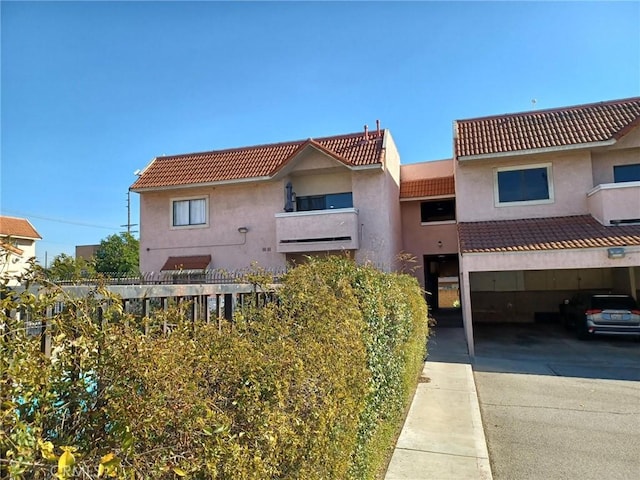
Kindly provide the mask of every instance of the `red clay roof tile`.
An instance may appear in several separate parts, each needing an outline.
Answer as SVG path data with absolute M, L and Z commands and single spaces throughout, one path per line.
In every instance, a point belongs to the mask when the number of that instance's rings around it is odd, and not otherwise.
M 0 216 L 0 236 L 6 236 L 19 237 L 33 239 L 40 239 L 42 238 L 27 219 L 5 216 Z
M 453 196 L 455 194 L 454 177 L 452 176 L 445 177 L 441 177 L 408 181 L 402 181 L 400 187 L 400 198 L 419 198 L 433 196 L 444 196 L 449 195 Z
M 455 121 L 455 152 L 457 157 L 495 154 L 608 141 L 620 138 L 635 126 L 640 125 L 640 97 L 553 109 L 526 112 Z
M 165 187 L 204 184 L 227 181 L 248 179 L 273 176 L 300 150 L 310 145 L 323 151 L 349 166 L 364 166 L 382 163 L 384 130 L 382 130 L 379 138 L 376 131 L 368 133 L 368 141 L 364 137 L 364 132 L 328 137 L 215 151 L 159 157 L 152 162 L 132 186 L 132 190 Z
M 606 226 L 601 224 L 590 215 L 531 219 L 475 222 L 462 222 L 458 224 L 461 253 L 516 252 L 568 249 L 629 246 L 640 245 L 640 225 Z

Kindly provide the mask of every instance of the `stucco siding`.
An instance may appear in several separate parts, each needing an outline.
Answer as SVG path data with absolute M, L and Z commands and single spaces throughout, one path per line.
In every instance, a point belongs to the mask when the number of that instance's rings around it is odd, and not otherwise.
M 636 164 L 640 163 L 640 148 L 634 149 L 614 149 L 601 152 L 594 152 L 592 156 L 593 162 L 593 182 L 594 186 L 601 184 L 613 183 L 614 179 L 613 166 L 622 165 Z
M 457 162 L 455 179 L 458 222 L 464 222 L 578 215 L 588 213 L 586 194 L 592 187 L 591 160 L 589 151 L 561 154 L 528 155 L 499 161 L 475 161 Z M 553 203 L 510 206 L 496 206 L 494 196 L 494 177 L 496 168 L 505 167 L 536 165 L 539 164 L 551 164 L 551 173 L 553 181 Z
M 432 161 L 401 165 L 401 181 L 411 181 L 432 178 L 452 176 L 454 174 L 453 169 L 453 159 L 446 159 L 442 160 Z
M 285 264 L 284 255 L 275 253 L 275 229 L 274 214 L 282 210 L 284 199 L 284 186 L 282 181 L 252 184 L 249 195 L 246 186 L 225 186 L 201 189 L 185 189 L 162 192 L 149 192 L 141 196 L 141 269 L 146 272 L 159 270 L 169 256 L 211 254 L 213 268 L 233 269 L 247 266 L 255 261 L 266 267 L 281 267 Z M 207 227 L 171 228 L 171 200 L 175 198 L 199 197 L 208 196 L 208 223 Z M 245 235 L 237 231 L 239 227 L 249 228 Z

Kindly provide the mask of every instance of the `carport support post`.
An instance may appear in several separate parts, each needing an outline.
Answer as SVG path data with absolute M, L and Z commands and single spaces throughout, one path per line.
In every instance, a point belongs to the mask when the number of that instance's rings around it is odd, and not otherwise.
M 637 295 L 637 286 L 635 272 L 635 267 L 631 266 L 627 268 L 629 269 L 629 275 L 630 293 L 636 301 L 638 300 Z
M 470 277 L 469 272 L 462 268 L 461 273 L 461 293 L 462 307 L 463 321 L 465 336 L 467 342 L 468 352 L 471 357 L 475 356 L 472 319 L 471 301 L 470 294 Z

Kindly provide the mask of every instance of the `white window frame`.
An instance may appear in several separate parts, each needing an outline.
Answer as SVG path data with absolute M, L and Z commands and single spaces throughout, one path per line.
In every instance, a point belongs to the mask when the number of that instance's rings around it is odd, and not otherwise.
M 554 187 L 552 163 L 548 162 L 549 163 L 543 163 L 498 167 L 494 168 L 493 174 L 494 180 L 494 206 L 499 207 L 526 206 L 549 204 L 554 203 Z M 547 172 L 547 177 L 549 196 L 550 197 L 547 199 L 507 202 L 500 202 L 499 192 L 498 173 L 507 171 L 537 169 L 539 168 L 545 168 Z
M 209 219 L 210 215 L 209 208 L 209 195 L 198 195 L 200 196 L 178 197 L 174 197 L 170 198 L 169 206 L 170 212 L 169 219 L 169 223 L 170 229 L 175 230 L 188 229 L 205 228 L 209 227 Z M 205 200 L 205 223 L 200 224 L 174 225 L 174 202 L 189 201 L 192 200 Z

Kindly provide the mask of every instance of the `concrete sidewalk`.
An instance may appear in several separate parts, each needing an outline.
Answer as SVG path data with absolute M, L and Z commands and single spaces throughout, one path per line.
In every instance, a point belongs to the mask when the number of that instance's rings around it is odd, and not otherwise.
M 416 480 L 423 479 L 446 480 L 474 479 L 491 480 L 492 476 L 472 369 L 462 327 L 436 327 L 428 343 L 428 357 L 407 417 L 386 474 L 385 480 Z

